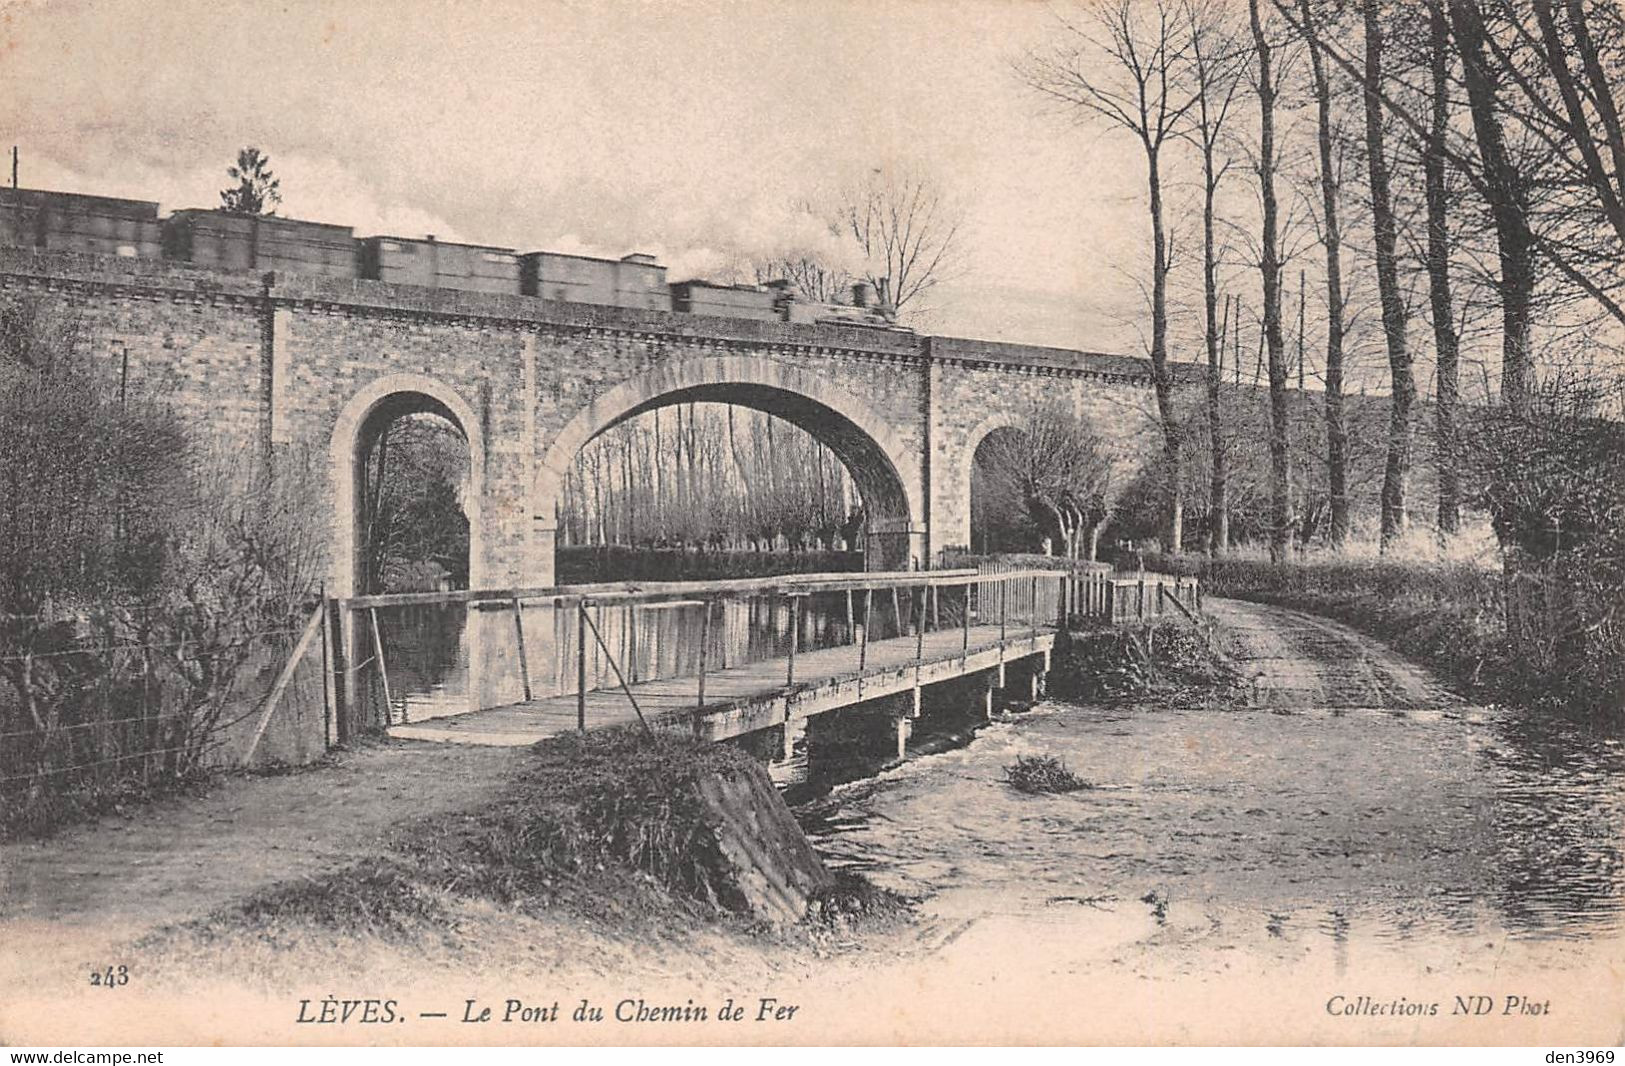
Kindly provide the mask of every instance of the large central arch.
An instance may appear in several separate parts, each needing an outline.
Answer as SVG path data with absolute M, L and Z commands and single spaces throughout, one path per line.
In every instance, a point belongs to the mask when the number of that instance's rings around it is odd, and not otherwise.
M 695 402 L 729 403 L 766 412 L 798 426 L 832 450 L 848 469 L 862 497 L 867 518 L 868 564 L 872 569 L 904 569 L 922 565 L 923 532 L 915 528 L 914 516 L 924 514 L 917 458 L 880 416 L 857 398 L 820 377 L 765 357 L 720 356 L 697 359 L 672 360 L 606 391 L 574 416 L 548 446 L 537 476 L 537 516 L 551 529 L 566 473 L 579 451 L 596 436 L 627 420 L 663 406 Z

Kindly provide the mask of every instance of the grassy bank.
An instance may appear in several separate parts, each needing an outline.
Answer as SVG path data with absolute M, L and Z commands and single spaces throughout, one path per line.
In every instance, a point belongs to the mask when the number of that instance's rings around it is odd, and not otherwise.
M 857 927 L 882 928 L 907 920 L 908 902 L 847 873 L 811 900 L 801 925 L 776 929 L 753 919 L 722 855 L 695 785 L 703 776 L 761 773 L 749 756 L 729 745 L 700 745 L 683 736 L 609 730 L 543 741 L 501 796 L 475 809 L 404 822 L 377 851 L 331 874 L 274 885 L 231 907 L 160 935 L 152 948 L 169 957 L 209 956 L 214 961 L 245 949 L 301 953 L 305 945 L 342 935 L 412 949 L 429 945 L 456 956 L 465 933 L 470 944 L 500 938 L 503 921 L 541 922 L 567 939 L 589 941 L 598 936 L 666 941 L 709 936 L 776 939 L 815 947 L 848 938 Z

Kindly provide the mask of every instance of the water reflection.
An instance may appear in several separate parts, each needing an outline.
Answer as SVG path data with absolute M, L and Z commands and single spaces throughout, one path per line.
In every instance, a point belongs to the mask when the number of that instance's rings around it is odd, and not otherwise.
M 477 706 L 522 699 L 522 670 L 535 698 L 576 692 L 582 632 L 575 609 L 527 602 L 524 609 L 525 662 L 521 667 L 511 605 L 471 608 L 463 604 L 379 608 L 377 618 L 389 683 L 390 707 L 386 721 L 398 723 L 465 713 Z M 696 600 L 634 606 L 593 605 L 585 634 L 588 690 L 615 687 L 617 666 L 628 682 L 696 676 L 703 656 L 709 671 L 787 655 L 793 627 L 802 651 L 850 644 L 864 619 L 863 595 L 835 592 L 803 596 L 794 602 L 782 597 L 752 597 L 705 604 Z M 907 592 L 901 595 L 875 594 L 869 606 L 870 635 L 876 640 L 896 636 L 913 624 Z M 385 722 L 383 683 L 373 655 L 365 655 L 363 696 L 374 704 L 367 720 Z M 370 652 L 371 616 L 361 615 L 357 639 Z M 471 678 L 476 675 L 480 693 L 471 692 Z M 792 627 L 792 609 L 799 615 Z

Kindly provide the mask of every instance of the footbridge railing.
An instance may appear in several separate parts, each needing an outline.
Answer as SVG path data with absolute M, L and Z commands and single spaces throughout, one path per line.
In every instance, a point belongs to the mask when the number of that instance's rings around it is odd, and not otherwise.
M 321 643 L 333 676 L 333 740 L 365 731 L 480 708 L 574 697 L 578 728 L 589 725 L 588 695 L 616 689 L 642 718 L 652 717 L 638 693 L 657 692 L 662 711 L 679 701 L 695 708 L 706 704 L 708 682 L 722 671 L 748 666 L 779 671 L 778 684 L 796 686 L 799 656 L 845 648 L 857 676 L 870 668 L 868 649 L 877 642 L 913 639 L 919 656 L 952 640 L 947 631 L 958 629 L 961 645 L 1004 646 L 1086 617 L 1121 622 L 1197 608 L 1195 579 L 1152 574 L 1113 574 L 1098 566 L 1056 570 L 984 566 L 978 569 L 808 574 L 702 582 L 635 582 L 374 595 L 330 600 Z

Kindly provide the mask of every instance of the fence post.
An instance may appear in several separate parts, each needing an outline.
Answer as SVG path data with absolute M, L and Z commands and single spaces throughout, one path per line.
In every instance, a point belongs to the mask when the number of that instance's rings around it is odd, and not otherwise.
M 857 694 L 861 702 L 863 676 L 866 666 L 866 655 L 871 619 L 872 589 L 865 588 L 864 593 L 863 626 L 860 631 Z
M 964 596 L 962 616 L 962 670 L 968 661 L 968 644 L 972 593 L 975 585 L 975 581 L 967 581 L 964 586 Z
M 1031 580 L 1031 601 L 1029 607 L 1029 630 L 1030 646 L 1036 648 L 1036 640 L 1039 578 L 1035 573 Z
M 329 615 L 329 602 L 325 594 L 325 583 L 321 590 L 322 631 L 321 635 L 322 647 L 323 696 L 324 718 L 324 747 L 331 748 L 333 740 L 335 702 L 333 698 L 333 685 L 331 651 L 330 647 L 332 630 Z
M 1009 578 L 1000 578 L 1000 636 L 1001 658 L 1002 662 L 1002 650 L 1007 634 L 1007 627 L 1009 582 Z
M 268 697 L 263 711 L 241 760 L 241 765 L 245 767 L 250 764 L 270 720 L 290 682 L 296 669 L 320 627 L 325 610 L 325 604 L 319 604 L 308 620 L 286 663 L 278 676 Z

